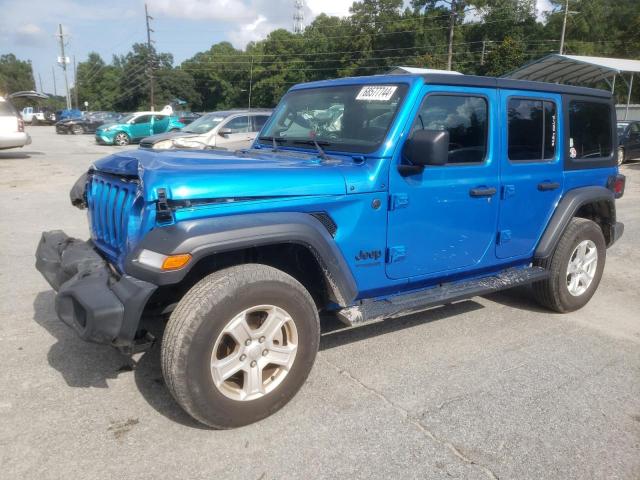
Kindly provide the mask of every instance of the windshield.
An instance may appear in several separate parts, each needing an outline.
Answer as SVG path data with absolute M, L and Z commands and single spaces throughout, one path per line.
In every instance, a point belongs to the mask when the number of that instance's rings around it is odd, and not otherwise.
M 193 133 L 202 134 L 206 133 L 210 131 L 221 123 L 226 117 L 220 114 L 214 112 L 205 115 L 197 119 L 186 127 L 184 127 L 181 131 L 189 133 Z
M 626 129 L 629 124 L 627 123 L 618 123 L 617 126 L 617 135 L 619 136 L 623 135 Z
M 284 97 L 276 111 L 261 133 L 260 141 L 264 144 L 271 144 L 274 138 L 281 144 L 312 143 L 313 139 L 326 149 L 350 152 L 369 153 L 375 151 L 383 141 L 407 90 L 407 85 L 400 84 L 390 85 L 354 85 L 298 90 L 290 92 Z

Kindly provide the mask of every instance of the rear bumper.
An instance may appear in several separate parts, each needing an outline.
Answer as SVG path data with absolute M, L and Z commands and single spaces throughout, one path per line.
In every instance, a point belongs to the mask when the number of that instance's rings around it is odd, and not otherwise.
M 107 262 L 97 252 L 90 241 L 86 242 L 68 237 L 63 231 L 56 230 L 43 233 L 36 252 L 36 267 L 56 292 L 55 307 L 59 318 L 76 331 L 81 338 L 87 341 L 104 344 L 110 344 L 125 352 L 133 351 L 142 313 L 149 298 L 156 289 L 156 285 L 125 275 L 118 275 Z
M 25 132 L 16 132 L 12 133 L 0 134 L 0 149 L 15 148 L 22 147 L 31 144 L 31 138 L 29 134 Z

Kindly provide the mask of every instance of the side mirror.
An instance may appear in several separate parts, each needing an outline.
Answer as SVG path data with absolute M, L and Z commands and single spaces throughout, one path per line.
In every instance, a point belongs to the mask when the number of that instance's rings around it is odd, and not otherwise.
M 233 133 L 232 129 L 228 128 L 223 128 L 218 131 L 218 133 L 219 135 L 225 137 Z
M 446 164 L 448 160 L 449 140 L 449 132 L 437 130 L 417 130 L 412 135 L 405 143 L 403 150 L 403 157 L 409 161 L 411 165 L 399 165 L 400 174 L 407 175 L 418 173 L 427 165 L 436 166 L 441 166 Z

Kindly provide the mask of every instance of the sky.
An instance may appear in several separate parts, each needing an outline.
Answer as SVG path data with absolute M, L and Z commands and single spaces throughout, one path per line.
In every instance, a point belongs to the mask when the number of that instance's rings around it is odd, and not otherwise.
M 62 94 L 64 82 L 62 69 L 55 63 L 59 54 L 58 24 L 62 24 L 66 42 L 65 54 L 79 62 L 85 59 L 89 52 L 96 51 L 109 63 L 112 55 L 126 53 L 134 42 L 146 42 L 144 11 L 145 0 L 0 0 L 0 54 L 13 53 L 21 60 L 31 60 L 38 89 L 41 81 L 43 91 L 53 93 L 54 74 L 58 93 Z M 277 28 L 293 29 L 294 0 L 146 0 L 152 18 L 153 37 L 158 51 L 172 53 L 177 64 L 199 52 L 206 50 L 213 44 L 222 41 L 230 41 L 236 48 L 243 48 L 249 41 L 262 39 L 271 31 Z M 319 14 L 347 16 L 353 0 L 304 0 L 305 25 L 309 23 Z M 536 0 L 539 15 L 550 9 L 549 0 Z M 69 82 L 73 85 L 73 66 L 69 67 Z

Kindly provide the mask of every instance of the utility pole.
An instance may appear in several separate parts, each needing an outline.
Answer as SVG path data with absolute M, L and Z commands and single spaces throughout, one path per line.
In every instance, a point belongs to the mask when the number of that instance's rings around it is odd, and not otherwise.
M 248 111 L 252 110 L 251 109 L 252 86 L 253 64 L 253 56 L 251 56 L 250 73 L 250 83 L 249 87 L 248 104 Z
M 43 92 L 43 88 L 42 83 L 41 75 L 42 74 L 38 73 L 38 77 L 39 81 L 40 92 Z
M 74 54 L 73 58 L 74 76 L 74 87 L 75 107 L 77 109 L 79 109 L 78 94 L 78 82 L 76 64 L 76 58 Z
M 150 110 L 154 112 L 154 54 L 152 48 L 151 32 L 154 32 L 150 27 L 150 20 L 154 19 L 148 13 L 147 5 L 145 2 L 145 16 L 146 20 L 147 42 L 149 63 L 148 64 L 148 74 L 150 78 Z
M 486 49 L 486 40 L 483 40 L 482 43 L 482 49 L 480 65 L 484 65 Z
M 71 109 L 71 100 L 69 90 L 68 78 L 67 73 L 67 57 L 65 56 L 64 43 L 64 39 L 65 35 L 63 33 L 62 26 L 63 25 L 59 24 L 59 34 L 58 34 L 60 45 L 60 50 L 61 56 L 59 60 L 61 64 L 64 74 L 66 93 L 66 101 L 67 109 Z
M 563 22 L 559 52 L 560 54 L 564 54 L 564 49 L 566 29 L 567 23 L 568 15 L 579 13 L 575 11 L 569 11 L 569 0 L 565 0 L 565 5 L 564 9 Z
M 452 70 L 453 43 L 454 35 L 454 30 L 457 12 L 456 11 L 456 0 L 451 0 L 450 7 L 450 21 L 449 30 L 448 51 L 447 70 Z
M 293 32 L 298 34 L 303 32 L 304 26 L 304 0 L 294 0 L 294 13 L 293 18 L 294 22 L 293 27 Z
M 56 81 L 55 70 L 53 66 L 52 67 L 52 76 L 53 80 L 54 96 L 57 96 L 57 90 Z

